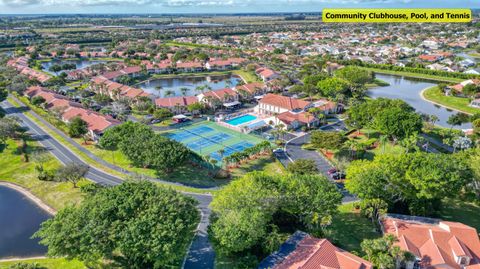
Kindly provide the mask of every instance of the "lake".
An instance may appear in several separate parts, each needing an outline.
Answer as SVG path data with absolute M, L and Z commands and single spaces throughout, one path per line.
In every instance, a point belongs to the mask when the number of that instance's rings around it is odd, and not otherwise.
M 46 247 L 38 244 L 39 239 L 29 239 L 39 228 L 41 223 L 51 217 L 50 215 L 21 193 L 13 189 L 0 185 L 0 258 L 15 257 L 28 257 L 45 255 L 47 251 Z
M 194 96 L 202 92 L 195 90 L 198 86 L 209 86 L 213 90 L 225 88 L 230 88 L 237 85 L 241 80 L 241 78 L 231 75 L 226 75 L 224 76 L 214 76 L 192 77 L 183 77 L 167 78 L 155 79 L 137 84 L 134 87 L 140 88 L 147 92 L 159 97 L 178 96 Z M 181 89 L 186 87 L 188 90 L 184 95 Z M 169 90 L 174 95 L 168 95 Z M 162 89 L 157 90 L 158 86 Z M 208 89 L 204 90 L 208 92 Z
M 380 79 L 389 83 L 391 86 L 373 88 L 368 91 L 368 95 L 374 98 L 383 97 L 393 99 L 402 99 L 416 109 L 417 112 L 432 115 L 436 115 L 440 120 L 435 124 L 445 127 L 450 128 L 450 125 L 446 123 L 451 114 L 456 114 L 457 112 L 439 106 L 424 100 L 421 98 L 420 93 L 423 89 L 436 85 L 436 82 L 425 80 L 400 76 L 381 74 L 376 74 L 376 78 Z M 467 123 L 460 126 L 455 126 L 456 129 L 467 129 L 471 128 L 471 123 Z
M 81 60 L 83 59 L 75 60 L 60 60 L 56 59 L 58 60 L 54 60 L 43 62 L 41 62 L 42 69 L 46 72 L 50 73 L 51 74 L 56 75 L 56 73 L 54 72 L 49 71 L 49 68 L 54 65 L 72 64 L 76 64 L 76 69 L 83 69 L 89 66 L 101 63 L 105 63 L 105 61 L 95 60 Z M 70 71 L 72 70 L 67 70 Z

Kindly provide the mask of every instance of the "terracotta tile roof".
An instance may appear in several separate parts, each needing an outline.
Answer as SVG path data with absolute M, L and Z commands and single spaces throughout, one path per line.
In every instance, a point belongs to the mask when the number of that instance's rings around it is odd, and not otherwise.
M 177 62 L 176 67 L 179 68 L 202 68 L 203 66 L 203 64 L 199 62 Z
M 234 88 L 236 91 L 243 90 L 251 94 L 253 94 L 259 90 L 265 88 L 265 84 L 261 82 L 252 82 L 254 83 L 250 83 L 239 86 L 237 86 Z
M 267 79 L 276 75 L 276 72 L 268 68 L 260 68 L 255 71 L 257 75 L 258 75 Z
M 206 97 L 210 96 L 221 100 L 224 100 L 226 95 L 228 94 L 228 95 L 232 96 L 232 97 L 237 95 L 237 93 L 233 90 L 229 88 L 226 88 L 222 89 L 209 91 L 204 93 L 205 98 Z
M 299 122 L 307 124 L 316 121 L 316 118 L 312 115 L 307 114 L 306 112 L 296 113 L 292 113 L 288 111 L 278 115 L 277 118 L 281 121 L 285 123 L 290 124 L 295 121 L 299 121 Z
M 302 232 L 296 232 L 281 246 L 280 250 L 266 258 L 260 265 L 259 268 L 264 269 L 268 268 L 273 269 L 354 269 L 373 269 L 371 263 L 335 246 L 326 239 L 319 239 Z
M 310 105 L 310 102 L 290 97 L 273 94 L 266 94 L 259 102 L 259 103 L 271 105 L 277 107 L 278 107 L 289 110 L 303 109 L 307 106 Z
M 384 232 L 395 235 L 400 240 L 397 243 L 400 248 L 411 252 L 420 259 L 422 268 L 453 268 L 458 269 L 462 268 L 456 261 L 456 256 L 464 256 L 470 258 L 470 264 L 464 268 L 467 269 L 474 268 L 480 266 L 480 241 L 476 229 L 458 222 L 452 222 L 430 219 L 426 222 L 421 219 L 412 220 L 400 215 L 394 215 L 392 214 L 385 217 L 382 221 Z
M 196 96 L 189 96 L 185 97 L 174 97 L 162 98 L 158 98 L 155 100 L 155 104 L 160 107 L 171 107 L 180 106 L 184 107 L 194 103 L 195 103 L 199 102 Z

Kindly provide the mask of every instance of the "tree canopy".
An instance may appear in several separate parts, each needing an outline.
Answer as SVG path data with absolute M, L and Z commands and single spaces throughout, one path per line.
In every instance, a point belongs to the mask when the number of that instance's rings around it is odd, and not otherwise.
M 404 208 L 406 212 L 398 212 L 425 215 L 433 214 L 439 207 L 442 199 L 448 197 L 456 197 L 472 179 L 471 171 L 464 159 L 456 155 L 438 154 L 431 154 L 420 152 L 401 154 L 395 155 L 391 154 L 377 155 L 373 161 L 361 160 L 352 162 L 347 169 L 346 189 L 362 199 L 373 199 L 378 198 L 383 200 L 389 204 L 390 209 L 400 211 Z
M 335 214 L 342 197 L 335 185 L 324 177 L 316 175 L 296 175 L 292 174 L 283 176 L 274 175 L 258 172 L 252 172 L 233 182 L 221 190 L 215 197 L 211 205 L 214 215 L 209 233 L 218 250 L 230 254 L 246 251 L 250 251 L 258 247 L 267 252 L 263 244 L 271 233 L 279 227 L 294 226 L 289 228 L 305 229 L 311 232 L 320 232 L 322 226 L 327 224 L 333 214 Z
M 64 256 L 81 260 L 90 265 L 95 265 L 102 260 L 111 261 L 119 267 L 132 269 L 178 267 L 181 259 L 184 255 L 199 219 L 199 213 L 195 207 L 196 203 L 192 198 L 187 197 L 172 190 L 159 187 L 153 183 L 144 181 L 128 181 L 120 185 L 107 188 L 101 188 L 91 194 L 78 207 L 68 206 L 52 218 L 43 223 L 40 229 L 34 236 L 41 239 L 41 244 L 48 246 L 48 256 Z

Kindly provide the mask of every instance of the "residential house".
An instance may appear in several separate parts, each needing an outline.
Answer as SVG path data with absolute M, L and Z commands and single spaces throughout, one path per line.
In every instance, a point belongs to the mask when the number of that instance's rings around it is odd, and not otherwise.
M 304 111 L 308 108 L 313 106 L 312 102 L 310 102 L 290 97 L 274 94 L 269 93 L 264 96 L 258 103 L 257 107 L 255 109 L 257 113 L 267 115 L 276 115 L 280 114 L 284 112 L 300 112 Z
M 107 115 L 103 115 L 93 111 L 83 108 L 81 104 L 71 101 L 66 97 L 44 88 L 36 86 L 27 89 L 24 93 L 27 97 L 32 98 L 38 96 L 45 98 L 45 108 L 52 111 L 55 110 L 60 113 L 61 119 L 65 122 L 70 122 L 72 118 L 77 117 L 77 116 L 83 119 L 88 125 L 88 133 L 91 139 L 95 141 L 103 134 L 105 130 L 120 123 L 119 121 Z
M 417 57 L 422 61 L 431 62 L 436 62 L 442 60 L 444 57 L 442 55 L 432 54 L 426 55 L 428 54 L 423 54 Z
M 475 99 L 470 102 L 470 105 L 471 107 L 480 108 L 480 97 L 479 99 Z
M 465 96 L 463 93 L 463 88 L 468 85 L 471 84 L 478 86 L 480 86 L 480 79 L 468 79 L 470 80 L 461 81 L 463 82 L 454 85 L 448 86 L 445 93 L 447 95 L 453 95 L 462 97 L 466 97 Z
M 268 68 L 262 67 L 257 69 L 256 69 L 255 73 L 265 82 L 270 81 L 279 77 L 280 75 L 274 71 Z
M 416 217 L 394 214 L 388 214 L 381 218 L 382 229 L 385 234 L 391 234 L 398 238 L 396 244 L 402 250 L 411 252 L 416 258 L 416 261 L 405 264 L 397 263 L 397 268 L 403 268 L 410 269 L 414 268 L 425 269 L 443 268 L 454 269 L 475 269 L 480 268 L 480 241 L 476 229 L 461 223 L 428 218 Z
M 204 103 L 212 107 L 213 106 L 217 106 L 221 103 L 225 106 L 229 107 L 230 106 L 237 106 L 240 104 L 239 99 L 239 95 L 235 91 L 230 88 L 223 88 L 225 89 L 214 90 L 205 92 L 198 95 L 197 96 L 199 101 Z
M 177 62 L 176 65 L 176 70 L 182 72 L 199 72 L 203 71 L 204 67 L 202 63 L 198 62 Z
M 159 98 L 155 99 L 155 103 L 157 107 L 166 108 L 173 112 L 171 113 L 177 114 L 181 114 L 187 112 L 187 107 L 192 104 L 199 102 L 198 98 L 195 96 L 180 96 L 178 97 L 171 97 Z
M 256 96 L 260 96 L 266 93 L 267 89 L 265 83 L 259 82 L 254 82 L 245 84 L 241 85 L 237 85 L 232 89 L 236 92 L 244 99 L 250 100 Z
M 231 61 L 229 60 L 209 60 L 205 65 L 206 69 L 209 70 L 228 70 L 233 68 L 233 65 Z
M 303 232 L 297 231 L 292 235 L 280 246 L 279 250 L 275 252 L 263 260 L 257 268 L 262 269 L 324 269 L 374 269 L 371 263 L 361 258 L 335 246 L 331 242 L 326 239 L 319 239 L 311 236 Z

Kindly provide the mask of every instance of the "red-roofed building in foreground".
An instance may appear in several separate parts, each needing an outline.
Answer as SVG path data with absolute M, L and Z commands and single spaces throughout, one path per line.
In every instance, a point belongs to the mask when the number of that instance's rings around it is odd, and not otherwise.
M 416 263 L 410 265 L 409 269 L 415 268 L 426 269 L 480 269 L 480 241 L 476 229 L 461 223 L 445 221 L 434 219 L 392 214 L 388 214 L 382 218 L 382 226 L 384 233 L 395 235 L 398 239 L 397 245 L 403 250 L 408 251 L 415 255 L 417 259 Z
M 315 238 L 303 232 L 297 231 L 282 245 L 278 251 L 269 256 L 261 262 L 258 268 L 261 269 L 344 269 L 372 269 L 373 267 L 371 263 L 363 259 L 335 246 L 326 239 L 321 239 Z

